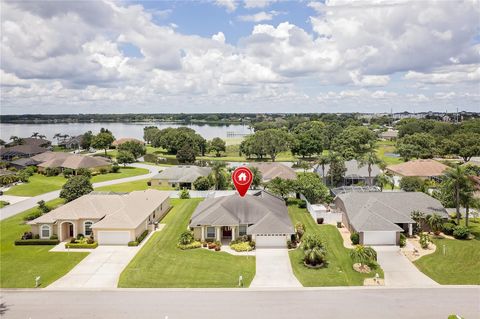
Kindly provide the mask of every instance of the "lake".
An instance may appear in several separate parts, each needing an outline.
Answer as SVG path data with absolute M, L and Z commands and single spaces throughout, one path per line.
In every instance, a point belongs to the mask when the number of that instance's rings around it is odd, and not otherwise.
M 194 124 L 182 125 L 178 123 L 154 122 L 118 123 L 102 123 L 73 123 L 41 124 L 16 124 L 4 123 L 0 124 L 0 138 L 9 143 L 10 136 L 27 137 L 31 136 L 33 132 L 38 132 L 54 142 L 53 137 L 56 133 L 66 134 L 73 136 L 82 134 L 90 130 L 95 134 L 99 132 L 100 128 L 105 128 L 111 131 L 116 138 L 131 137 L 143 140 L 143 128 L 146 126 L 157 126 L 160 130 L 169 127 L 176 128 L 181 126 L 185 126 L 191 128 L 208 140 L 218 136 L 223 139 L 227 139 L 227 132 L 232 132 L 238 135 L 237 138 L 254 132 L 250 129 L 248 125 L 241 125 L 237 124 L 225 125 Z

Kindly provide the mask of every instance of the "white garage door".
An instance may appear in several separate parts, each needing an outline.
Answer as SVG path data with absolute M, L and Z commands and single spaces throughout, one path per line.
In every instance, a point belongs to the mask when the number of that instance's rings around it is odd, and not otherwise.
M 363 244 L 366 245 L 396 245 L 396 232 L 388 231 L 367 231 L 369 232 L 364 232 Z
M 279 235 L 257 234 L 255 239 L 256 243 L 256 247 L 262 248 L 275 247 L 282 247 L 282 248 L 286 247 L 287 236 L 283 235 Z
M 98 243 L 102 245 L 127 245 L 130 240 L 130 232 L 128 231 L 99 231 L 98 234 Z

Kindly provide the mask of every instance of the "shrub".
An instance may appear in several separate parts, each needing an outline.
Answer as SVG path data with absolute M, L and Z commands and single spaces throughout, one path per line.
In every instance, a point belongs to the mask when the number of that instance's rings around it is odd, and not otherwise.
M 189 189 L 183 188 L 180 192 L 180 199 L 188 199 L 190 198 L 190 194 L 188 190 Z
M 2 207 L 9 205 L 11 204 L 7 201 L 1 200 L 0 201 Z
M 147 181 L 147 186 L 151 186 L 151 181 Z
M 111 172 L 114 173 L 118 173 L 120 169 L 120 166 L 119 165 L 115 163 L 111 168 Z
M 70 176 L 74 175 L 74 170 L 73 170 L 69 168 L 65 168 L 63 171 L 63 175 L 65 178 L 69 178 Z
M 38 234 L 36 234 L 36 236 L 35 234 L 33 238 L 36 239 L 40 239 L 40 235 Z
M 459 239 L 468 239 L 469 235 L 470 235 L 470 231 L 467 227 L 463 226 L 456 226 L 453 231 L 453 234 L 454 238 Z
M 83 239 L 84 237 L 85 236 L 81 233 L 77 234 L 77 235 L 76 239 L 79 240 Z
M 77 170 L 77 175 L 86 176 L 89 180 L 92 176 L 92 174 L 90 170 L 86 168 L 81 168 Z
M 77 243 L 77 239 L 75 238 L 71 238 L 70 241 L 70 243 Z
M 25 232 L 22 237 L 21 239 L 23 240 L 32 239 L 33 239 L 33 233 L 31 232 Z
M 152 154 L 145 154 L 143 157 L 145 162 L 153 163 L 157 163 L 158 159 L 156 155 Z
M 136 240 L 139 244 L 143 241 L 148 234 L 148 230 L 145 230 Z
M 450 222 L 447 222 L 442 225 L 442 230 L 444 234 L 449 235 L 453 235 L 454 228 L 457 226 L 455 224 Z
M 91 243 L 85 242 L 87 243 L 82 242 L 80 243 L 66 243 L 65 246 L 66 248 L 81 249 L 81 248 L 86 249 L 93 249 L 98 247 L 98 243 L 96 242 Z
M 373 264 L 376 262 L 377 258 L 377 254 L 375 250 L 371 247 L 360 245 L 356 245 L 350 252 L 350 257 L 356 262 L 361 263 L 361 269 L 363 265 L 368 265 Z
M 60 174 L 61 173 L 61 169 L 59 168 L 51 168 L 49 167 L 45 169 L 45 174 L 47 177 L 56 176 Z
M 58 240 L 58 235 L 54 234 L 53 234 L 50 236 L 50 240 Z
M 21 239 L 23 240 L 17 240 L 13 243 L 17 246 L 30 245 L 56 245 L 60 243 L 60 241 L 59 240 L 41 239 L 29 239 L 25 240 Z
M 128 241 L 128 246 L 132 247 L 133 246 L 137 246 L 140 244 L 136 241 L 130 241 L 129 243 Z
M 422 191 L 424 187 L 424 182 L 421 178 L 417 177 L 409 176 L 405 176 L 407 177 L 403 177 L 400 181 L 400 188 L 405 191 L 408 192 Z
M 298 207 L 303 209 L 307 207 L 306 201 L 304 200 L 302 200 L 298 202 Z
M 400 236 L 399 243 L 400 247 L 405 247 L 406 245 L 406 237 L 405 235 L 401 233 Z
M 248 242 L 241 242 L 239 243 L 232 244 L 231 243 L 230 248 L 237 252 L 245 252 L 250 251 L 253 249 Z
M 194 243 L 194 237 L 192 232 L 190 231 L 184 231 L 184 232 L 180 234 L 180 237 L 178 243 L 180 245 L 187 245 L 192 243 L 193 241 Z
M 46 204 L 44 200 L 39 200 L 41 201 L 37 202 L 39 210 L 40 210 L 41 214 L 49 213 L 50 209 Z
M 324 222 L 324 218 L 317 218 L 317 224 L 323 224 Z
M 301 222 L 297 222 L 295 225 L 295 231 L 298 238 L 301 239 L 305 232 L 305 227 Z
M 108 169 L 106 168 L 100 168 L 99 172 L 101 173 L 99 174 L 107 174 L 108 173 Z
M 341 222 L 337 222 L 337 228 L 342 228 L 342 223 Z
M 288 240 L 287 243 L 287 248 L 289 249 L 293 249 L 297 247 L 297 245 L 296 241 L 294 241 Z
M 215 249 L 216 248 L 216 244 L 214 243 L 208 243 L 208 249 Z
M 429 237 L 428 234 L 424 233 L 420 233 L 419 236 L 420 236 L 419 241 L 420 244 L 423 249 L 427 249 L 430 242 L 431 242 Z
M 24 219 L 26 221 L 30 221 L 35 219 L 41 216 L 42 216 L 42 212 L 37 210 L 37 211 L 31 213 L 25 216 Z
M 221 249 L 221 247 L 217 246 L 213 249 L 216 251 L 220 251 Z
M 356 245 L 360 244 L 359 243 L 360 238 L 359 233 L 354 232 L 354 233 L 351 234 L 350 237 L 352 244 Z
M 255 249 L 256 245 L 256 242 L 254 241 L 250 241 L 249 243 L 252 248 Z
M 177 244 L 177 247 L 183 250 L 193 249 L 200 248 L 202 245 L 202 243 L 198 241 L 194 241 L 188 244 Z

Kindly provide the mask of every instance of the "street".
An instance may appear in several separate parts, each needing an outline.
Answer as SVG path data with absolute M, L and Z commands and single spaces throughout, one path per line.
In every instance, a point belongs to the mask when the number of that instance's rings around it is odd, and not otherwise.
M 162 319 L 193 318 L 227 318 L 231 319 L 242 318 L 341 318 L 416 319 L 433 318 L 437 319 L 446 318 L 451 314 L 458 314 L 467 319 L 480 317 L 480 287 L 403 288 L 397 289 L 381 288 L 305 288 L 281 290 L 242 289 L 143 289 L 91 290 L 2 290 L 1 309 L 4 318 L 116 318 L 158 318 Z

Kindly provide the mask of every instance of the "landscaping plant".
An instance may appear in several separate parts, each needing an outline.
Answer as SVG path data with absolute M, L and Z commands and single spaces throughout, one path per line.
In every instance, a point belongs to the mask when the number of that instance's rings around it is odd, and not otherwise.
M 371 247 L 366 246 L 362 245 L 356 245 L 350 252 L 350 256 L 354 261 L 359 263 L 360 265 L 360 269 L 365 269 L 365 266 L 367 266 L 371 264 L 376 262 L 377 258 L 377 254 L 375 250 Z

